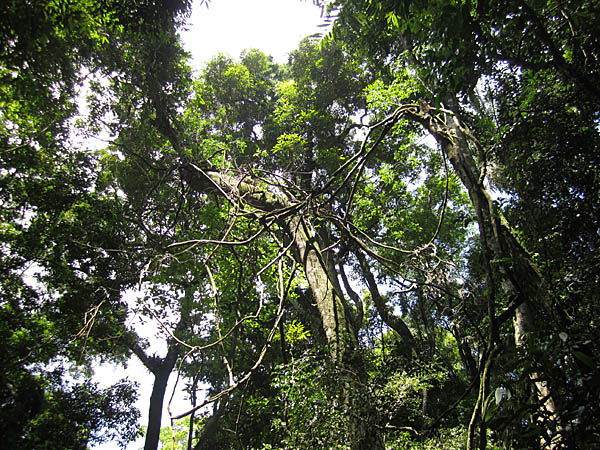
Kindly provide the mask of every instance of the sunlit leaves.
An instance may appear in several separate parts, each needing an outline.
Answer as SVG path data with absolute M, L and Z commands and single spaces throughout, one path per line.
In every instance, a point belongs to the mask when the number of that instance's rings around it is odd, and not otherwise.
M 303 147 L 307 144 L 303 137 L 294 133 L 289 134 L 283 134 L 278 137 L 276 145 L 272 148 L 272 153 L 277 153 L 281 151 L 285 152 L 286 154 L 290 154 L 301 153 Z
M 389 111 L 393 108 L 415 100 L 415 94 L 419 92 L 419 83 L 416 77 L 410 74 L 407 68 L 399 66 L 391 83 L 386 84 L 380 79 L 376 80 L 366 88 L 366 94 L 369 107 L 377 111 Z
M 310 338 L 311 335 L 310 330 L 306 329 L 304 324 L 299 321 L 294 319 L 290 322 L 285 324 L 284 331 L 284 336 L 285 340 L 289 345 L 293 347 L 306 341 Z M 282 337 L 278 336 L 275 340 L 276 341 Z

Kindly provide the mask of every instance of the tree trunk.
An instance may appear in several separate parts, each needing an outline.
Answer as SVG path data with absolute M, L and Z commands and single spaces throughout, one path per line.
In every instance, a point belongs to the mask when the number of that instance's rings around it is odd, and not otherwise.
M 527 335 L 534 329 L 533 320 L 533 316 L 528 303 L 524 302 L 516 309 L 515 316 L 513 321 L 515 333 L 515 342 L 517 346 L 526 350 L 527 348 Z M 536 390 L 536 395 L 541 404 L 541 408 L 546 418 L 554 422 L 557 422 L 557 410 L 548 383 L 537 374 L 539 373 L 533 372 L 530 376 Z M 555 449 L 561 447 L 562 437 L 560 433 L 550 435 L 543 433 L 540 437 L 540 447 L 543 449 Z M 540 426 L 544 428 L 545 417 L 540 417 L 538 420 Z
M 161 370 L 155 377 L 150 401 L 148 422 L 145 441 L 144 450 L 155 450 L 158 448 L 161 424 L 164 397 L 168 381 L 170 374 L 170 370 Z
M 225 411 L 226 403 L 227 405 L 228 398 L 224 397 L 213 410 L 213 415 L 207 419 L 199 434 L 198 441 L 193 450 L 213 450 L 218 448 L 217 435 L 219 428 L 219 422 L 221 417 Z
M 548 299 L 548 293 L 540 274 L 524 248 L 513 234 L 509 225 L 498 210 L 494 209 L 492 198 L 483 183 L 485 172 L 478 169 L 472 156 L 470 147 L 479 145 L 468 129 L 459 120 L 457 115 L 447 110 L 436 110 L 425 104 L 408 106 L 404 115 L 420 123 L 434 136 L 467 190 L 477 217 L 484 258 L 490 269 L 488 276 L 492 284 L 497 277 L 498 284 L 510 300 L 509 308 L 500 317 L 496 316 L 494 300 L 490 298 L 490 305 L 488 309 L 492 339 L 497 340 L 497 324 L 507 318 L 505 313 L 514 313 L 515 344 L 531 354 L 528 341 L 525 336 L 533 332 L 535 323 L 532 313 L 532 305 L 539 304 Z M 531 379 L 536 387 L 541 405 L 540 417 L 547 417 L 557 422 L 557 414 L 547 381 L 539 378 L 537 374 L 531 374 Z M 542 443 L 543 449 L 553 449 L 560 445 L 561 437 L 559 432 L 553 439 Z
M 346 317 L 343 297 L 332 280 L 326 255 L 322 254 L 316 229 L 309 220 L 302 215 L 301 211 L 294 211 L 289 216 L 281 218 L 280 222 L 293 239 L 297 256 L 303 267 L 320 316 L 327 341 L 336 359 L 342 360 L 345 353 L 357 347 L 356 334 L 353 329 L 350 318 Z M 258 183 L 253 183 L 249 177 L 239 178 L 214 171 L 205 171 L 194 165 L 184 167 L 184 178 L 195 189 L 200 192 L 214 192 L 226 196 L 232 200 L 241 201 L 268 214 L 278 210 L 293 210 L 296 205 L 284 195 L 274 194 Z
M 302 265 L 319 314 L 323 329 L 333 360 L 350 374 L 355 374 L 357 385 L 362 381 L 364 370 L 358 350 L 357 330 L 353 327 L 351 318 L 347 314 L 347 305 L 331 267 L 328 256 L 321 251 L 320 238 L 315 227 L 302 211 L 302 202 L 293 201 L 285 195 L 271 192 L 259 182 L 254 182 L 248 177 L 237 177 L 214 171 L 204 171 L 194 165 L 184 168 L 184 178 L 197 191 L 217 193 L 235 202 L 241 202 L 271 216 L 281 216 L 278 221 L 293 240 L 296 258 Z M 367 417 L 348 417 L 349 433 L 352 437 L 350 445 L 353 450 L 370 450 L 383 448 L 376 427 L 370 425 Z M 350 411 L 355 402 L 351 386 L 353 379 L 342 386 Z
M 327 341 L 331 351 L 332 357 L 349 375 L 349 379 L 344 382 L 343 386 L 345 407 L 350 411 L 357 411 L 356 415 L 348 417 L 348 430 L 351 437 L 350 448 L 354 450 L 379 450 L 383 448 L 380 434 L 377 428 L 370 423 L 370 417 L 361 415 L 361 411 L 365 406 L 354 396 L 355 384 L 359 385 L 364 381 L 365 373 L 361 357 L 358 352 L 358 330 L 354 329 L 348 305 L 346 303 L 336 278 L 336 273 L 332 273 L 333 264 L 328 260 L 328 256 L 322 253 L 316 231 L 308 221 L 299 216 L 295 216 L 288 220 L 288 225 L 295 242 L 297 251 L 319 311 Z
M 322 254 L 320 248 L 315 230 L 309 222 L 298 216 L 294 216 L 288 220 L 288 229 L 294 240 L 300 261 L 303 265 L 306 276 L 320 315 L 327 342 L 331 349 L 334 358 L 338 361 L 343 361 L 348 354 L 357 348 L 356 334 L 352 328 L 351 322 L 346 316 L 343 299 L 330 278 L 328 269 L 327 256 Z
M 137 344 L 133 344 L 132 350 L 145 366 L 154 376 L 154 381 L 150 401 L 148 418 L 148 422 L 145 439 L 144 450 L 158 450 L 162 417 L 164 397 L 166 391 L 168 380 L 177 360 L 179 352 L 178 344 L 174 342 L 169 342 L 169 349 L 165 358 L 151 357 L 146 355 L 143 349 Z

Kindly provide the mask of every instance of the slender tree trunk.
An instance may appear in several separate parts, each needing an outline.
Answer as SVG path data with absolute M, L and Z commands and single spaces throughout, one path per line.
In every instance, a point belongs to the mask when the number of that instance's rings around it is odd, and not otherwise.
M 160 430 L 161 426 L 164 396 L 166 391 L 168 380 L 177 360 L 179 353 L 178 343 L 173 342 L 169 342 L 169 349 L 165 358 L 149 357 L 139 345 L 133 344 L 132 350 L 141 361 L 151 372 L 154 376 L 154 381 L 150 401 L 146 434 L 145 439 L 144 450 L 156 450 L 159 444 Z
M 225 411 L 225 408 L 228 401 L 228 397 L 223 397 L 214 408 L 212 416 L 206 420 L 200 432 L 197 444 L 194 448 L 194 450 L 214 450 L 218 448 L 217 435 L 219 428 L 219 422 L 221 417 Z
M 407 345 L 410 353 L 410 357 L 414 359 L 418 358 L 414 336 L 402 318 L 394 314 L 390 307 L 386 303 L 380 293 L 374 276 L 369 266 L 369 264 L 364 254 L 359 250 L 354 253 L 358 260 L 361 268 L 362 273 L 376 308 L 383 322 L 397 333 Z
M 171 370 L 161 366 L 161 369 L 155 376 L 153 387 L 150 399 L 148 422 L 145 441 L 144 450 L 155 450 L 158 448 L 161 424 L 164 397 Z

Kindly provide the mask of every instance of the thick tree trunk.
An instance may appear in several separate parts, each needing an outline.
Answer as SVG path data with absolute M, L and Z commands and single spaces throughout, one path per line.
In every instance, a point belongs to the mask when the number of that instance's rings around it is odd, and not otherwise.
M 537 373 L 533 372 L 530 376 L 536 390 L 536 395 L 541 404 L 543 415 L 538 421 L 543 430 L 545 427 L 545 418 L 553 422 L 557 422 L 557 412 L 553 397 L 548 383 Z M 527 339 L 528 335 L 534 328 L 533 322 L 534 318 L 528 303 L 524 301 L 516 310 L 513 321 L 515 333 L 515 342 L 517 346 L 526 350 L 527 348 Z M 540 436 L 540 445 L 542 449 L 555 449 L 561 447 L 562 437 L 560 433 L 552 435 L 545 433 Z M 559 432 L 562 428 L 558 427 Z
M 343 297 L 332 280 L 326 255 L 322 254 L 316 230 L 308 218 L 303 217 L 301 213 L 295 212 L 283 214 L 280 222 L 294 241 L 297 256 L 303 267 L 321 319 L 326 338 L 336 358 L 343 358 L 346 352 L 356 348 L 357 342 L 350 318 L 346 317 Z M 277 211 L 294 210 L 294 203 L 284 195 L 272 193 L 258 183 L 253 183 L 250 178 L 238 178 L 213 171 L 205 171 L 194 165 L 184 167 L 184 177 L 192 187 L 201 192 L 215 192 L 234 200 L 243 202 L 266 213 Z
M 529 353 L 527 335 L 534 332 L 534 318 L 532 312 L 533 305 L 541 303 L 547 299 L 548 293 L 540 274 L 523 247 L 515 237 L 509 226 L 500 213 L 494 209 L 492 198 L 483 183 L 485 172 L 479 170 L 472 156 L 470 146 L 478 145 L 475 139 L 459 120 L 456 114 L 442 110 L 435 110 L 425 104 L 411 106 L 407 108 L 406 116 L 420 123 L 434 136 L 467 190 L 477 217 L 484 256 L 489 268 L 489 282 L 495 285 L 495 279 L 511 302 L 506 313 L 514 312 L 515 344 Z M 557 423 L 557 414 L 548 383 L 533 373 L 531 378 L 538 392 L 538 398 L 541 404 L 540 416 L 549 418 Z M 492 340 L 496 340 L 498 322 L 503 320 L 504 314 L 497 317 L 493 298 L 490 298 L 488 311 Z M 560 433 L 553 440 L 541 442 L 544 449 L 553 449 L 560 445 Z
M 358 351 L 357 331 L 353 327 L 351 317 L 347 315 L 348 308 L 336 278 L 336 274 L 331 271 L 332 264 L 328 261 L 328 256 L 321 251 L 320 237 L 310 219 L 302 215 L 302 202 L 293 201 L 283 194 L 276 194 L 249 178 L 236 178 L 220 172 L 201 170 L 198 166 L 191 165 L 184 168 L 184 177 L 192 187 L 201 192 L 213 192 L 229 198 L 233 202 L 241 202 L 271 216 L 280 216 L 278 221 L 293 240 L 296 258 L 302 264 L 333 360 L 339 365 L 346 368 L 348 373 L 358 376 L 356 383 L 360 383 L 364 371 Z M 368 417 L 348 417 L 349 433 L 352 437 L 351 448 L 355 450 L 377 450 L 383 448 L 376 427 L 369 425 Z M 346 395 L 347 406 L 353 406 L 355 402 L 351 385 L 355 380 L 349 380 L 342 387 Z
M 327 256 L 322 254 L 320 248 L 315 230 L 309 222 L 300 217 L 296 216 L 288 219 L 289 231 L 295 242 L 299 258 L 302 264 L 320 316 L 327 341 L 336 360 L 343 361 L 348 353 L 356 349 L 358 345 L 350 320 L 346 316 L 346 312 L 341 294 L 336 288 L 330 277 L 328 269 Z
M 350 448 L 354 450 L 379 450 L 383 448 L 379 431 L 370 421 L 370 416 L 360 414 L 366 405 L 358 404 L 355 395 L 356 385 L 362 383 L 365 377 L 362 360 L 358 352 L 358 330 L 354 329 L 351 314 L 343 296 L 339 283 L 336 278 L 337 274 L 332 272 L 333 265 L 321 251 L 316 231 L 309 221 L 297 216 L 288 220 L 289 229 L 294 239 L 299 257 L 304 267 L 306 276 L 308 281 L 321 317 L 324 331 L 334 360 L 343 368 L 347 369 L 349 378 L 343 382 L 344 399 L 345 407 L 356 413 L 348 417 L 348 430 L 351 437 Z

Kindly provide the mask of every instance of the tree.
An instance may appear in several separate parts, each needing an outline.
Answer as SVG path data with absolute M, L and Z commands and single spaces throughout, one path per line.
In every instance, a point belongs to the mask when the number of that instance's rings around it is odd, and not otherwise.
M 2 58 L 0 63 L 2 102 L 0 195 L 2 199 L 2 256 L 0 281 L 4 295 L 1 305 L 3 322 L 2 421 L 12 445 L 25 447 L 80 448 L 116 435 L 106 429 L 113 428 L 127 441 L 134 436 L 138 413 L 131 405 L 134 397 L 133 386 L 124 382 L 104 391 L 93 385 L 69 385 L 62 370 L 52 371 L 51 367 L 73 365 L 78 372 L 89 373 L 88 366 L 92 358 L 122 361 L 127 353 L 123 325 L 127 312 L 120 293 L 136 282 L 138 257 L 124 250 L 134 248 L 138 233 L 127 224 L 127 209 L 117 196 L 102 191 L 102 179 L 97 177 L 98 159 L 74 141 L 71 126 L 76 116 L 78 91 L 89 76 L 107 67 L 109 56 L 133 35 L 175 25 L 186 8 L 187 2 L 153 3 L 110 2 L 100 5 L 84 2 L 40 2 L 7 2 L 1 7 Z
M 425 291 L 417 286 L 434 283 L 431 278 L 422 279 L 423 267 L 446 262 L 437 253 L 437 239 L 464 239 L 443 229 L 440 215 L 430 213 L 432 201 L 451 220 L 459 220 L 464 202 L 450 178 L 436 176 L 434 168 L 444 164 L 440 157 L 425 158 L 429 155 L 408 138 L 397 137 L 402 146 L 395 158 L 379 148 L 378 132 L 386 133 L 396 118 L 384 117 L 369 126 L 354 122 L 353 115 L 367 107 L 361 89 L 367 84 L 363 68 L 333 44 L 322 49 L 306 40 L 285 70 L 278 69 L 258 52 L 243 54 L 241 64 L 219 57 L 211 63 L 189 94 L 183 76 L 160 70 L 142 83 L 153 92 L 131 90 L 136 80 L 117 82 L 117 102 L 106 107 L 111 110 L 132 111 L 127 104 L 140 104 L 125 127 L 121 117 L 112 126 L 121 131 L 114 147 L 128 156 L 118 165 L 124 168 L 121 187 L 138 205 L 161 261 L 208 254 L 205 264 L 215 300 L 228 292 L 241 292 L 232 283 L 248 284 L 250 292 L 257 290 L 257 279 L 270 294 L 272 307 L 289 298 L 294 310 L 314 332 L 312 337 L 318 345 L 321 335 L 330 350 L 320 358 L 331 359 L 335 373 L 346 373 L 329 405 L 336 403 L 343 433 L 327 442 L 349 442 L 354 449 L 380 446 L 377 412 L 365 407 L 364 388 L 369 377 L 360 349 L 364 299 L 353 289 L 345 273 L 350 263 L 363 277 L 384 318 L 410 340 L 412 334 L 400 317 L 392 317 L 366 260 L 366 254 L 405 277 L 411 272 L 417 279 L 407 291 L 423 299 Z M 266 364 L 263 351 L 236 377 L 232 362 L 244 354 L 240 330 L 237 318 L 226 341 L 222 341 L 218 325 L 215 343 L 228 343 L 221 355 L 229 381 L 207 401 L 220 401 L 214 417 L 222 416 L 226 403 L 244 405 L 233 398 L 235 388 L 258 378 L 259 363 Z M 405 195 L 405 206 L 415 205 L 404 219 L 409 223 L 416 221 L 415 232 L 402 238 L 409 250 L 398 250 L 390 243 L 401 235 L 393 222 L 399 216 L 373 217 L 372 209 L 379 195 L 382 208 L 394 205 L 399 194 Z M 262 249 L 257 269 L 247 272 L 236 262 L 237 282 L 229 271 L 232 256 L 241 262 L 238 250 L 251 245 Z M 422 168 L 431 174 L 418 192 L 410 196 L 409 180 L 419 178 L 410 171 Z M 392 182 L 396 170 L 407 182 L 379 192 L 373 189 L 380 183 Z M 238 299 L 234 305 L 216 310 L 222 323 L 244 303 Z M 162 78 L 181 80 L 181 90 L 161 91 Z M 266 341 L 271 342 L 282 316 L 279 311 Z M 300 285 L 293 292 L 295 267 L 303 269 Z M 352 130 L 368 128 L 368 136 L 361 140 Z M 168 103 L 188 104 L 189 108 L 161 107 Z M 404 164 L 403 156 L 414 155 L 412 163 Z M 140 178 L 138 161 L 142 162 L 145 175 Z M 206 224 L 198 229 L 189 228 L 192 223 Z M 456 211 L 448 205 L 450 200 L 457 202 Z M 421 224 L 427 231 L 419 234 Z
M 586 211 L 596 210 L 594 191 L 576 179 L 590 168 L 586 163 L 596 152 L 597 129 L 594 125 L 597 109 L 597 41 L 583 37 L 591 34 L 591 18 L 597 16 L 596 8 L 587 2 L 550 3 L 532 2 L 472 3 L 369 2 L 333 2 L 332 10 L 338 9 L 339 16 L 332 34 L 353 47 L 361 47 L 375 66 L 382 67 L 383 58 L 401 57 L 424 88 L 419 103 L 402 105 L 402 116 L 419 123 L 435 137 L 469 194 L 478 219 L 483 255 L 488 277 L 489 355 L 494 354 L 503 321 L 515 310 L 514 332 L 517 345 L 533 363 L 527 371 L 538 394 L 543 447 L 559 447 L 568 438 L 564 428 L 566 413 L 561 413 L 558 396 L 564 392 L 550 360 L 542 358 L 538 350 L 550 344 L 535 325 L 534 314 L 550 317 L 562 311 L 562 307 L 553 302 L 556 272 L 539 270 L 542 259 L 525 250 L 521 239 L 536 247 L 527 234 L 539 235 L 540 223 L 554 223 L 554 231 L 563 227 L 552 217 L 518 216 L 517 210 L 537 211 L 545 196 L 555 199 L 550 209 L 568 211 L 584 199 Z M 538 142 L 546 149 L 561 149 L 561 155 L 575 155 L 583 164 L 576 169 L 569 163 L 546 170 L 540 184 L 521 173 L 528 164 L 515 163 L 515 155 L 521 155 L 529 161 L 550 161 L 556 157 L 533 159 Z M 521 226 L 519 232 L 507 223 L 484 183 L 491 176 L 493 181 L 514 191 L 512 206 L 503 213 Z M 480 422 L 480 449 L 485 447 L 487 381 L 482 378 L 480 399 L 472 420 Z M 566 136 L 559 137 L 553 132 L 576 103 L 576 120 Z M 572 236 L 572 245 L 581 240 L 593 248 L 597 239 L 582 228 Z M 547 102 L 550 88 L 561 98 L 560 105 Z M 556 324 L 554 337 L 570 326 L 565 321 Z M 516 139 L 513 129 L 527 130 L 525 140 Z M 586 270 L 597 273 L 597 265 L 587 259 Z M 544 182 L 549 189 L 537 190 Z M 565 189 L 569 194 L 557 200 Z
M 338 16 L 331 40 L 304 40 L 285 65 L 278 65 L 258 50 L 245 51 L 238 61 L 218 55 L 195 80 L 176 34 L 186 3 L 169 3 L 168 14 L 156 14 L 156 5 L 138 5 L 137 17 L 117 8 L 110 39 L 77 55 L 67 52 L 64 66 L 91 69 L 87 133 L 107 130 L 107 148 L 84 155 L 62 139 L 72 110 L 65 106 L 79 78 L 64 78 L 65 99 L 45 101 L 43 108 L 57 113 L 62 129 L 46 135 L 9 86 L 14 121 L 5 126 L 7 156 L 29 151 L 3 174 L 7 206 L 3 286 L 15 294 L 2 310 L 12 353 L 27 356 L 4 375 L 2 395 L 24 412 L 23 428 L 37 419 L 45 388 L 27 364 L 90 355 L 120 360 L 134 353 L 155 376 L 145 448 L 158 448 L 166 381 L 174 372 L 190 394 L 194 407 L 174 414 L 174 420 L 189 416 L 187 448 L 345 448 L 356 449 L 453 447 L 466 440 L 467 448 L 596 445 L 594 428 L 597 363 L 593 323 L 586 330 L 582 318 L 596 309 L 597 285 L 597 42 L 591 35 L 596 6 L 587 2 L 477 2 L 370 2 L 354 0 L 330 3 Z M 163 357 L 125 321 L 134 312 L 155 321 L 167 347 Z M 136 285 L 141 293 L 138 306 L 126 301 L 123 292 Z M 23 269 L 33 262 L 40 284 L 32 283 Z M 38 395 L 24 398 L 18 394 L 33 385 Z M 33 109 L 38 93 L 22 103 Z M 198 393 L 202 383 L 209 385 L 205 398 Z M 539 181 L 531 178 L 542 166 L 545 170 Z M 56 339 L 30 339 L 47 334 Z

